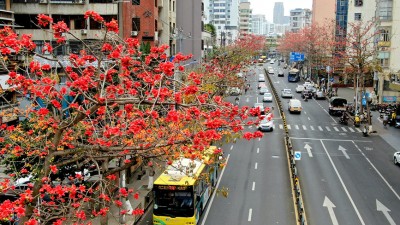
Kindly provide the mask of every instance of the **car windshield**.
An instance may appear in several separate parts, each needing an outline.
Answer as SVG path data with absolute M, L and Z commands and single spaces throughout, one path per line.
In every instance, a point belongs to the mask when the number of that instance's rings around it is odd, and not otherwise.
M 291 90 L 287 89 L 283 90 L 284 93 L 291 93 Z
M 266 93 L 265 92 L 264 97 L 271 97 L 273 95 L 270 93 Z

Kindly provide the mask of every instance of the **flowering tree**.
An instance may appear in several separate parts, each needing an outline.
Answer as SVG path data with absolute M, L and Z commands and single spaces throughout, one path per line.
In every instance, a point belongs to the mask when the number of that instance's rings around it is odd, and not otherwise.
M 15 181 L 23 177 L 29 181 L 26 190 L 20 190 L 15 200 L 7 200 L 0 204 L 0 219 L 18 219 L 20 224 L 61 224 L 65 221 L 73 221 L 77 224 L 89 224 L 88 219 L 95 217 L 105 218 L 111 206 L 122 207 L 123 203 L 118 199 L 132 194 L 137 197 L 135 190 L 117 189 L 118 173 L 150 158 L 160 157 L 170 164 L 175 157 L 182 155 L 193 158 L 201 157 L 201 152 L 212 144 L 227 135 L 241 135 L 247 139 L 262 137 L 260 132 L 243 132 L 243 127 L 250 114 L 260 114 L 256 109 L 240 108 L 225 101 L 221 93 L 221 88 L 217 84 L 210 89 L 210 84 L 213 79 L 223 80 L 230 79 L 231 73 L 242 66 L 234 60 L 217 63 L 213 66 L 208 64 L 208 73 L 191 72 L 176 80 L 176 72 L 186 73 L 180 63 L 191 57 L 180 54 L 176 55 L 173 62 L 169 62 L 165 53 L 167 46 L 152 47 L 149 55 L 143 55 L 139 50 L 139 40 L 130 38 L 122 40 L 117 36 L 118 30 L 117 20 L 105 21 L 97 12 L 87 11 L 84 17 L 104 25 L 104 36 L 99 52 L 83 42 L 84 48 L 79 54 L 69 54 L 66 61 L 62 61 L 33 52 L 36 46 L 29 35 L 24 35 L 20 38 L 9 28 L 0 29 L 0 50 L 3 56 L 14 54 L 24 55 L 28 62 L 17 66 L 15 70 L 9 72 L 9 84 L 16 91 L 30 98 L 33 106 L 26 110 L 26 121 L 16 126 L 1 125 L 1 153 L 5 161 L 11 179 L 1 182 L 0 187 L 3 192 L 13 191 L 16 187 Z M 49 27 L 60 47 L 66 43 L 66 36 L 76 38 L 63 21 L 54 23 L 51 17 L 44 15 L 38 15 L 38 26 Z M 257 48 L 250 36 L 245 40 L 241 40 L 231 51 L 246 58 Z M 88 183 L 88 169 L 96 171 L 97 178 Z M 52 53 L 53 49 L 50 43 L 45 43 L 44 51 Z M 59 83 L 59 76 L 66 76 L 65 86 Z M 10 63 L 6 56 L 0 59 L 3 65 Z M 143 210 L 134 210 L 133 214 L 141 214 Z M 40 64 L 38 57 L 47 60 Z M 121 214 L 125 214 L 128 210 L 121 210 Z M 57 64 L 58 71 L 51 63 Z

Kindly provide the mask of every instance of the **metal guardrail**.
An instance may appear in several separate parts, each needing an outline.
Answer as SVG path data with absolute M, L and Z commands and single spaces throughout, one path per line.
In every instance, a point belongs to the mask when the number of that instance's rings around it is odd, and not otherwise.
M 285 113 L 284 114 L 282 103 L 280 99 L 277 91 L 273 85 L 272 81 L 268 74 L 268 72 L 264 67 L 264 72 L 270 84 L 271 89 L 274 96 L 276 100 L 280 114 L 282 118 L 285 134 L 284 141 L 287 155 L 288 165 L 290 173 L 291 179 L 290 181 L 292 189 L 292 193 L 293 201 L 295 205 L 295 214 L 297 222 L 297 225 L 306 225 L 307 223 L 306 214 L 304 204 L 302 197 L 300 182 L 300 178 L 297 170 L 293 147 L 290 138 Z

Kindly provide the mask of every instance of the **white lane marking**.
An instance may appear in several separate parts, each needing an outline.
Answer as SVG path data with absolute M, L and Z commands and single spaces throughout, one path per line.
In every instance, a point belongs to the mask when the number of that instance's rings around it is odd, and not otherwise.
M 259 138 L 258 141 L 261 141 L 261 138 Z
M 310 125 L 311 130 L 314 130 L 314 127 Z
M 247 96 L 246 102 L 249 102 L 249 98 Z
M 312 147 L 309 145 L 307 144 L 303 147 L 306 149 L 309 156 L 309 157 L 313 157 L 312 150 L 311 152 Z
M 340 182 L 342 186 L 354 209 L 362 225 L 366 225 L 365 224 L 351 196 L 345 184 L 336 167 L 331 157 L 322 140 L 320 140 L 320 141 L 325 152 L 328 157 L 329 160 Z
M 279 129 L 283 129 L 283 124 L 279 124 Z
M 384 182 L 394 194 L 397 198 L 399 200 L 400 200 L 400 196 L 399 195 L 393 188 L 389 183 L 383 176 L 379 171 L 369 159 L 362 151 L 354 141 L 352 141 L 355 146 L 357 149 L 364 157 L 367 161 L 372 167 L 381 178 Z
M 309 120 L 311 120 L 309 116 L 308 119 Z
M 324 108 L 323 107 L 318 101 L 314 101 L 327 113 L 325 114 L 328 114 L 331 119 L 335 122 L 337 121 L 328 113 L 328 111 Z
M 275 129 L 275 124 L 273 124 L 273 129 Z
M 358 132 L 362 132 L 361 129 L 357 128 L 355 128 Z
M 331 130 L 328 126 L 324 127 L 328 130 L 326 131 L 331 131 Z
M 347 128 L 352 132 L 356 132 L 350 127 Z
M 201 225 L 204 225 L 206 221 L 210 210 L 214 199 L 217 192 L 218 191 L 214 191 L 214 192 L 210 200 L 209 205 L 207 208 L 206 212 L 205 212 L 203 221 L 202 221 Z M 230 158 L 230 154 L 227 155 L 229 156 L 227 156 L 225 164 L 226 164 L 222 170 L 221 174 L 219 178 L 216 186 L 215 189 L 218 190 L 219 185 L 222 177 L 223 177 L 224 172 L 228 164 L 229 158 Z
M 252 208 L 249 209 L 248 221 L 250 222 L 252 218 Z
M 291 125 L 287 125 L 287 129 L 291 130 L 289 129 L 291 129 Z
M 335 131 L 339 132 L 338 131 L 340 130 L 336 127 L 333 127 Z
M 298 131 L 299 130 L 299 126 L 297 125 L 295 125 L 295 127 Z
M 329 214 L 333 225 L 339 225 L 338 221 L 337 220 L 336 216 L 333 209 L 334 208 L 336 207 L 330 200 L 326 195 L 323 203 L 323 207 L 325 207 L 329 210 L 328 211 Z
M 307 130 L 307 127 L 304 125 L 302 125 L 303 130 Z
M 389 213 L 391 210 L 389 209 L 384 205 L 377 199 L 376 198 L 377 211 L 381 211 L 384 215 L 388 221 L 390 225 L 396 225 L 396 224 L 393 219 L 390 215 Z
M 256 171 L 258 167 L 258 163 L 256 161 L 255 165 L 255 169 Z
M 303 114 L 307 114 L 306 111 L 302 111 L 305 113 Z
M 258 98 L 257 96 L 256 100 L 257 104 L 259 102 Z
M 347 131 L 345 127 L 341 127 L 341 128 L 344 132 L 348 132 Z
M 233 148 L 233 145 L 231 145 L 230 150 L 234 149 Z
M 256 190 L 255 189 L 255 182 L 253 182 L 252 185 L 252 191 Z
M 323 131 L 323 128 L 320 126 L 318 126 L 318 129 L 321 131 Z
M 342 151 L 343 155 L 347 158 L 345 159 L 350 159 L 349 155 L 347 153 L 347 149 L 346 149 L 340 145 L 339 144 L 338 149 L 340 151 Z
M 259 148 L 257 148 L 257 153 L 259 153 Z
M 301 140 L 313 140 L 322 141 L 320 140 L 327 141 L 331 141 L 346 142 L 350 142 L 354 141 L 356 142 L 371 143 L 372 141 L 361 140 L 357 140 L 341 139 L 336 139 L 320 138 L 310 138 L 294 137 L 290 137 L 290 139 Z
M 253 126 L 249 126 L 250 130 L 252 127 Z

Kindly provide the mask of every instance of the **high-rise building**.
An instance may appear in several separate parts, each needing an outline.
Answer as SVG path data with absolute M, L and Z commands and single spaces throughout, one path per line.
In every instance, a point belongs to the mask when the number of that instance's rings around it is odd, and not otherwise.
M 204 0 L 205 23 L 209 23 L 214 25 L 216 29 L 217 37 L 216 42 L 217 40 L 217 45 L 226 45 L 232 42 L 237 39 L 239 32 L 239 0 Z
M 312 23 L 315 24 L 317 23 L 321 25 L 327 21 L 331 21 L 335 19 L 335 9 L 336 1 L 338 1 L 338 6 L 343 5 L 349 0 L 313 0 L 312 11 Z
M 157 27 L 159 34 L 159 44 L 161 45 L 166 44 L 170 46 L 168 53 L 167 51 L 168 56 L 170 56 L 175 55 L 176 51 L 176 38 L 174 38 L 174 34 L 178 33 L 177 32 L 176 25 L 176 0 L 170 0 L 170 4 L 166 1 L 159 1 L 158 7 L 160 8 L 159 12 L 158 29 Z
M 240 17 L 239 29 L 240 33 L 246 33 L 246 34 L 251 32 L 251 29 L 252 11 L 250 8 L 250 2 L 241 2 L 239 6 L 239 19 Z
M 290 11 L 290 30 L 293 32 L 295 32 L 303 28 L 311 25 L 311 10 L 309 9 L 296 8 L 296 9 Z
M 267 33 L 266 26 L 267 28 L 267 22 L 264 14 L 254 14 L 256 15 L 252 15 L 252 19 L 251 24 L 252 22 L 252 33 L 258 35 L 266 35 Z
M 276 24 L 284 24 L 284 6 L 283 2 L 275 2 L 273 12 L 273 23 Z

